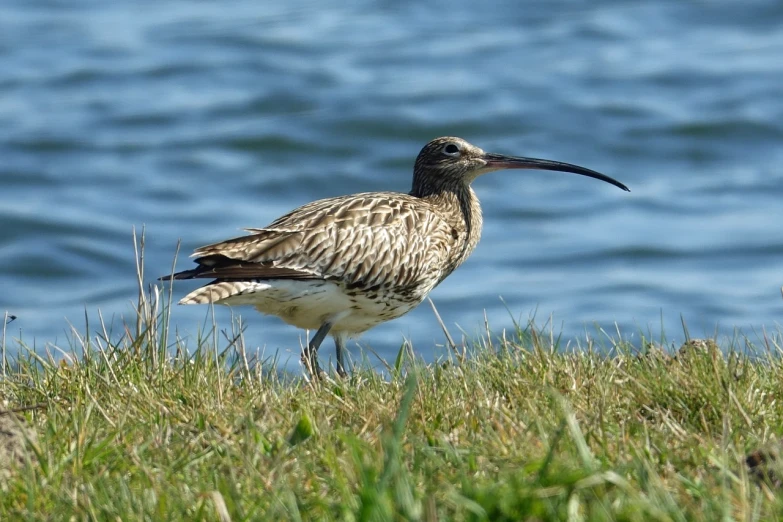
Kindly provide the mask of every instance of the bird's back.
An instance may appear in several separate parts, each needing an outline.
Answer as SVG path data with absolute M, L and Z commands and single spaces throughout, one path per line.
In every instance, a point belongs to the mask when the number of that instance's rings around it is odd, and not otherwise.
M 465 236 L 442 209 L 421 198 L 394 192 L 375 192 L 319 200 L 302 206 L 283 216 L 264 228 L 247 230 L 251 234 L 198 248 L 193 255 L 199 268 L 178 274 L 179 278 L 206 277 L 221 281 L 278 279 L 334 281 L 348 289 L 377 292 L 391 292 L 420 302 L 432 288 L 453 270 L 453 256 L 461 251 Z

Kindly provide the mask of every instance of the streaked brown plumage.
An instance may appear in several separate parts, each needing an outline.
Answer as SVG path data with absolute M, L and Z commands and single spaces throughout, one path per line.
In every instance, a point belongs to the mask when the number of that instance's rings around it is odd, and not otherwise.
M 628 191 L 625 185 L 599 173 L 573 165 L 530 158 L 518 158 L 487 153 L 458 137 L 442 137 L 427 143 L 415 161 L 412 191 L 408 194 L 389 192 L 364 193 L 320 200 L 299 207 L 263 228 L 248 229 L 248 235 L 202 247 L 193 252 L 197 268 L 173 274 L 174 279 L 209 278 L 213 281 L 185 296 L 179 304 L 251 304 L 263 313 L 272 314 L 297 327 L 318 330 L 302 355 L 303 362 L 317 373 L 316 351 L 328 333 L 335 337 L 338 373 L 344 374 L 343 350 L 345 338 L 359 334 L 381 323 L 401 316 L 414 308 L 470 255 L 480 239 L 483 220 L 479 201 L 469 184 L 479 175 L 499 169 L 524 168 L 565 171 L 600 179 Z

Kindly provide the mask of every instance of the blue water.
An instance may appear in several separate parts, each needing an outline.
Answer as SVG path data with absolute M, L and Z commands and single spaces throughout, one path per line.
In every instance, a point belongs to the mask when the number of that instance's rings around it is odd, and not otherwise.
M 485 210 L 485 234 L 474 256 L 431 295 L 452 335 L 473 337 L 484 329 L 484 312 L 495 333 L 534 316 L 539 325 L 551 321 L 571 346 L 619 330 L 631 339 L 664 328 L 672 342 L 682 338 L 681 316 L 693 336 L 733 335 L 735 327 L 752 336 L 777 330 L 783 315 L 783 8 L 780 2 L 595 1 L 499 2 L 481 6 L 474 2 L 319 2 L 51 1 L 5 0 L 0 7 L 0 311 L 18 315 L 8 334 L 29 344 L 68 347 L 70 324 L 83 331 L 85 311 L 94 324 L 99 309 L 107 321 L 132 318 L 136 287 L 131 228 L 146 226 L 147 282 L 170 271 L 178 239 L 183 241 L 179 270 L 190 267 L 185 255 L 198 246 L 239 234 L 242 227 L 261 227 L 290 209 L 314 199 L 355 192 L 409 189 L 412 162 L 424 142 L 439 135 L 458 135 L 489 151 L 575 162 L 617 178 L 633 189 L 630 194 L 594 180 L 561 173 L 518 171 L 490 174 L 474 183 Z M 359 343 L 392 358 L 405 336 L 425 359 L 444 354 L 442 334 L 427 304 L 406 316 L 366 333 Z M 248 326 L 247 344 L 295 363 L 303 333 L 277 320 L 238 308 Z M 206 307 L 176 307 L 172 320 L 191 346 L 208 313 Z M 217 310 L 220 327 L 230 327 L 228 310 Z M 186 282 L 175 288 L 177 299 L 195 286 Z

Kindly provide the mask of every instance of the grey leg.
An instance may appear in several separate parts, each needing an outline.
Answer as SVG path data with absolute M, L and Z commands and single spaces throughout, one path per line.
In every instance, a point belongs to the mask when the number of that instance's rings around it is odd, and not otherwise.
M 343 377 L 347 376 L 344 366 L 344 361 L 343 356 L 345 349 L 345 340 L 344 336 L 340 335 L 336 335 L 334 336 L 336 351 L 336 355 L 337 371 L 340 376 Z
M 310 341 L 308 345 L 303 351 L 301 359 L 306 368 L 313 376 L 317 378 L 321 372 L 317 359 L 317 352 L 320 346 L 332 327 L 332 324 L 327 322 L 322 325 L 316 332 Z

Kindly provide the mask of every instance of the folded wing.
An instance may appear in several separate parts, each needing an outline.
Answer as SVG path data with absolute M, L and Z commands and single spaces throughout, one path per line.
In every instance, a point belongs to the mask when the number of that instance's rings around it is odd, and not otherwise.
M 437 272 L 443 268 L 453 243 L 452 229 L 439 214 L 411 196 L 397 193 L 372 193 L 320 200 L 299 208 L 261 229 L 249 229 L 250 234 L 199 248 L 193 254 L 198 267 L 174 275 L 174 279 L 207 278 L 223 281 L 274 279 L 312 279 L 337 280 L 349 286 L 398 288 L 415 286 L 422 278 L 439 279 Z

